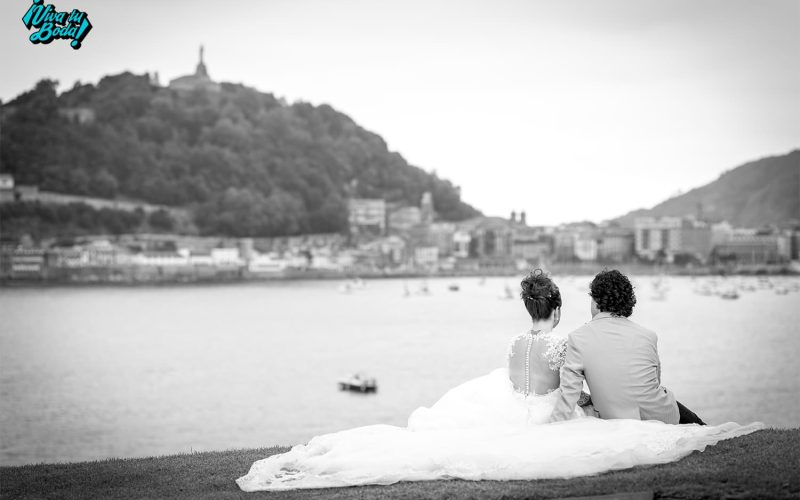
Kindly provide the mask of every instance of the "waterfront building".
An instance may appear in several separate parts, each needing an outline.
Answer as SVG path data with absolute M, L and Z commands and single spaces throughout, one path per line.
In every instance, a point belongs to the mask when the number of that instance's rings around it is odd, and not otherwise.
M 89 266 L 94 267 L 110 267 L 118 264 L 118 258 L 119 249 L 108 240 L 99 239 L 87 242 L 83 247 L 87 257 Z
M 592 262 L 597 261 L 598 257 L 598 239 L 594 232 L 586 232 L 579 235 L 575 238 L 574 249 L 574 255 L 578 260 Z
M 24 248 L 17 248 L 10 254 L 10 270 L 9 277 L 13 279 L 39 279 L 44 277 L 46 269 L 46 257 L 44 249 Z
M 598 229 L 596 224 L 587 221 L 564 224 L 548 230 L 547 233 L 553 235 L 553 252 L 555 260 L 559 262 L 574 262 L 579 259 L 576 253 L 576 246 L 579 239 L 582 241 L 579 252 L 583 258 L 591 260 L 593 255 L 595 260 L 597 252 L 592 248 L 597 245 L 597 241 L 593 244 L 586 240 L 593 239 L 597 240 Z
M 214 261 L 210 251 L 196 251 L 192 250 L 189 254 L 188 259 L 189 264 L 196 267 L 210 267 L 214 266 Z
M 725 243 L 730 240 L 734 232 L 734 229 L 732 225 L 726 221 L 721 221 L 710 226 L 711 232 L 711 244 L 712 248 L 720 244 Z
M 469 249 L 471 240 L 471 236 L 468 232 L 461 230 L 456 230 L 453 235 L 453 256 L 459 258 L 465 258 L 469 257 Z
M 317 233 L 295 236 L 288 236 L 261 238 L 252 238 L 252 251 L 258 251 L 262 253 L 270 253 L 283 254 L 289 252 L 296 251 L 303 248 L 327 248 L 334 252 L 343 247 L 345 242 L 345 237 L 338 233 Z M 247 255 L 248 249 L 240 244 L 243 258 Z
M 601 230 L 598 240 L 597 256 L 599 261 L 606 262 L 620 263 L 629 261 L 633 257 L 634 251 L 634 232 L 629 229 L 617 227 L 609 227 Z
M 738 231 L 733 233 L 728 241 L 715 246 L 712 255 L 712 261 L 718 264 L 725 263 L 748 266 L 787 263 L 791 258 L 791 236 L 786 234 L 759 234 L 754 231 Z
M 683 219 L 681 228 L 675 232 L 675 251 L 672 257 L 679 256 L 688 256 L 697 260 L 701 263 L 706 263 L 712 248 L 712 235 L 711 228 L 705 223 L 689 219 Z
M 286 270 L 288 266 L 288 261 L 278 258 L 274 255 L 268 254 L 252 254 L 248 260 L 247 268 L 249 272 L 256 274 L 279 274 Z M 315 257 L 315 265 L 317 264 L 317 260 Z
M 115 259 L 116 265 L 121 267 L 128 266 L 133 266 L 133 261 L 134 253 L 127 249 L 118 249 L 115 255 Z
M 635 249 L 638 256 L 650 260 L 664 259 L 668 262 L 673 262 L 676 256 L 689 257 L 704 263 L 710 254 L 712 243 L 712 229 L 705 223 L 697 220 L 692 217 L 664 217 L 658 218 L 647 217 L 636 219 L 634 224 L 635 230 Z
M 57 268 L 111 268 L 126 263 L 127 250 L 117 247 L 107 240 L 99 239 L 84 242 L 80 244 L 68 246 L 53 246 L 47 250 L 47 266 Z
M 304 252 L 290 251 L 283 257 L 287 262 L 287 267 L 295 269 L 307 269 L 311 266 L 313 262 L 313 258 L 309 252 Z
M 343 271 L 347 272 L 352 270 L 354 266 L 356 261 L 355 254 L 352 250 L 343 250 L 338 252 L 337 257 L 337 262 L 341 267 Z
M 212 249 L 210 253 L 214 265 L 220 267 L 242 267 L 246 264 L 241 257 L 239 248 L 233 247 L 235 248 L 218 248 Z
M 336 271 L 340 272 L 343 270 L 335 256 L 326 254 L 315 254 L 313 257 L 312 264 L 309 268 L 313 269 L 331 271 Z
M 456 230 L 456 226 L 454 223 L 446 222 L 436 222 L 428 225 L 429 239 L 433 245 L 439 249 L 439 256 L 447 256 L 452 255 L 454 248 L 454 237 Z
M 388 218 L 388 228 L 391 233 L 406 232 L 413 227 L 420 224 L 422 220 L 422 213 L 420 209 L 421 208 L 404 206 L 395 209 L 390 212 Z
M 220 92 L 220 84 L 211 80 L 204 62 L 204 49 L 201 44 L 199 54 L 199 61 L 194 74 L 179 77 L 170 81 L 169 88 L 182 91 L 205 90 L 203 91 Z
M 566 230 L 557 231 L 553 236 L 554 240 L 554 250 L 555 260 L 561 262 L 571 262 L 575 260 L 575 241 L 578 235 L 573 232 Z
M 175 251 L 158 251 L 148 250 L 133 255 L 131 261 L 133 265 L 145 267 L 183 267 L 189 265 L 189 259 L 188 254 Z
M 469 248 L 469 258 L 487 259 L 499 258 L 507 263 L 511 256 L 514 229 L 518 224 L 508 219 L 497 217 L 476 217 L 457 223 L 457 230 L 468 233 L 470 237 Z
M 539 263 L 550 257 L 553 251 L 553 237 L 544 233 L 543 228 L 536 228 L 525 226 L 521 223 L 512 229 L 511 256 L 518 259 L 523 259 L 530 262 L 535 261 Z M 512 213 L 512 222 L 516 214 Z
M 386 231 L 386 202 L 382 199 L 350 199 L 348 202 L 348 219 L 351 234 L 355 235 L 362 234 L 370 234 L 376 236 L 384 235 Z
M 660 256 L 666 256 L 672 249 L 671 245 L 674 245 L 674 240 L 670 242 L 670 232 L 681 227 L 681 219 L 678 217 L 663 217 L 658 219 L 651 217 L 644 218 L 638 218 L 634 221 L 635 237 L 635 250 L 637 255 L 648 260 L 654 260 Z
M 254 240 L 251 238 L 243 238 L 239 240 L 238 244 L 241 258 L 246 262 L 248 262 L 255 257 L 256 253 L 254 247 Z
M 374 244 L 378 250 L 382 261 L 390 266 L 397 266 L 403 264 L 406 260 L 406 248 L 407 246 L 405 240 L 397 236 L 390 236 L 376 241 L 375 240 Z
M 433 267 L 437 267 L 439 260 L 439 248 L 435 246 L 429 246 L 427 247 L 418 247 L 414 249 L 414 262 L 416 266 L 429 268 Z
M 47 261 L 49 266 L 59 268 L 82 268 L 89 267 L 89 259 L 87 254 L 80 247 L 59 247 L 55 248 L 51 248 L 47 253 L 48 257 Z

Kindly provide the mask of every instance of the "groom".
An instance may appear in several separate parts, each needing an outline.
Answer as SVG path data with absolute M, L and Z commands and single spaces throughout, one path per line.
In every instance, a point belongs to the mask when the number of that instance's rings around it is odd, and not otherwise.
M 572 414 L 581 393 L 584 378 L 589 388 L 595 411 L 602 419 L 616 419 L 620 418 L 661 421 L 669 424 L 704 423 L 698 416 L 675 400 L 673 393 L 661 385 L 661 367 L 657 349 L 657 335 L 628 319 L 636 302 L 632 285 L 626 276 L 616 270 L 604 270 L 595 277 L 590 286 L 592 320 L 569 334 L 566 360 L 561 370 L 560 396 L 551 415 L 551 421 L 567 420 Z

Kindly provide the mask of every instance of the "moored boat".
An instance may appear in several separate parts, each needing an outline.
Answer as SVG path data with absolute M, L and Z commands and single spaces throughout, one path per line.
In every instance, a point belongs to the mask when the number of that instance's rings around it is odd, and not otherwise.
M 337 382 L 340 390 L 345 390 L 364 393 L 377 391 L 377 380 L 373 377 L 369 377 L 360 372 L 348 377 L 341 379 Z

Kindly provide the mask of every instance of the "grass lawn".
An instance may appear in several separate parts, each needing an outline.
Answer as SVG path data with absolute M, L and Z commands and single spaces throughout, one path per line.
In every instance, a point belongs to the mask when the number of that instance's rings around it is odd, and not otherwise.
M 346 499 L 379 498 L 402 499 L 433 498 L 552 498 L 586 496 L 628 492 L 649 491 L 657 498 L 800 498 L 800 429 L 782 430 L 769 429 L 722 442 L 701 453 L 696 452 L 676 463 L 618 471 L 596 476 L 559 480 L 519 481 L 485 481 L 475 482 L 458 480 L 404 483 L 387 486 L 371 486 L 271 493 L 242 493 L 233 481 L 247 472 L 252 462 L 287 448 L 272 448 L 189 454 L 139 459 L 117 459 L 94 462 L 32 465 L 0 468 L 0 498 L 214 498 L 323 498 Z

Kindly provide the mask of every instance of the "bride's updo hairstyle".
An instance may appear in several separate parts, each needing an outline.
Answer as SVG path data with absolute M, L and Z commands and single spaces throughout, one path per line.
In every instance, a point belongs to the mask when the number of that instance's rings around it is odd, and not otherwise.
M 559 289 L 551 279 L 540 269 L 535 269 L 524 278 L 521 283 L 521 296 L 526 309 L 534 321 L 545 320 L 550 317 L 555 309 L 561 307 L 562 301 Z

